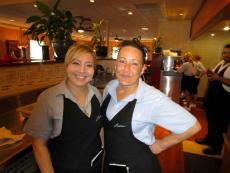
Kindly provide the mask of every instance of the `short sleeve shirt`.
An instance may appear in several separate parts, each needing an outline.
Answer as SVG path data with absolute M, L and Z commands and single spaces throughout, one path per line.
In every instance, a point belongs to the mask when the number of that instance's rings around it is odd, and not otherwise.
M 63 82 L 42 92 L 39 96 L 36 103 L 31 115 L 26 124 L 23 130 L 28 134 L 36 138 L 49 139 L 57 136 L 61 133 L 63 116 L 64 104 L 63 97 L 65 97 L 69 99 L 79 105 L 74 97 L 69 90 L 66 84 L 66 81 L 63 81 Z M 90 116 L 91 112 L 91 99 L 95 94 L 98 99 L 100 103 L 102 99 L 100 92 L 93 86 L 92 85 L 88 85 L 89 92 L 88 93 L 86 107 L 86 111 Z M 81 108 L 80 105 L 79 108 Z
M 193 63 L 189 62 L 186 62 L 182 64 L 182 65 L 177 71 L 181 73 L 184 73 L 184 75 L 189 76 L 195 76 L 197 72 L 197 65 L 194 61 Z
M 177 134 L 184 132 L 195 124 L 196 118 L 182 107 L 174 102 L 164 94 L 155 88 L 146 84 L 140 78 L 137 92 L 127 97 L 120 101 L 117 101 L 116 93 L 116 89 L 118 85 L 118 81 L 116 80 L 111 81 L 107 86 L 104 91 L 103 98 L 104 98 L 109 94 L 111 95 L 111 99 L 106 112 L 106 117 L 110 120 L 130 101 L 137 99 L 136 105 L 133 113 L 132 122 L 131 121 L 133 135 L 139 140 L 148 145 L 154 144 L 155 138 L 153 134 L 156 125 L 163 127 Z

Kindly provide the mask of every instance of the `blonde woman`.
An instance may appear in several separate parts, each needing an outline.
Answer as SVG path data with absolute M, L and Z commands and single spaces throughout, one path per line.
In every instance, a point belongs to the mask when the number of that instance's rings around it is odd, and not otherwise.
M 35 108 L 24 129 L 27 134 L 33 137 L 33 141 L 32 144 L 36 160 L 39 168 L 42 173 L 73 173 L 80 172 L 89 173 L 99 173 L 101 168 L 100 163 L 100 157 L 97 162 L 91 163 L 92 160 L 101 150 L 102 145 L 99 133 L 100 133 L 102 125 L 100 110 L 101 95 L 97 89 L 89 84 L 94 74 L 94 70 L 95 56 L 93 51 L 88 47 L 84 45 L 73 45 L 68 51 L 65 58 L 66 78 L 64 81 L 59 84 L 44 91 L 38 98 Z

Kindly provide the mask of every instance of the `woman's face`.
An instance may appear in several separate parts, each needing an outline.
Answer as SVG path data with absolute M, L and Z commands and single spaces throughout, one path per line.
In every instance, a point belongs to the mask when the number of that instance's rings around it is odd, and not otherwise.
M 69 84 L 75 87 L 83 87 L 87 86 L 87 85 L 93 77 L 94 73 L 94 57 L 89 53 L 84 53 L 77 56 L 76 54 L 75 54 L 71 62 L 67 65 L 66 70 L 67 75 L 68 79 L 68 84 Z
M 120 84 L 120 85 L 127 86 L 137 85 L 140 77 L 143 73 L 145 69 L 145 67 L 143 63 L 142 54 L 140 50 L 131 46 L 126 46 L 122 48 L 121 49 L 119 52 L 116 64 L 116 77 L 118 80 Z

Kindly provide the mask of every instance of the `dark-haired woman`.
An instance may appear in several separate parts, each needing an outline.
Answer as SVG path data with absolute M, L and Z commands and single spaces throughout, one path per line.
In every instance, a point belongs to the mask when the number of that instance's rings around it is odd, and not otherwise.
M 120 172 L 124 168 L 124 172 L 137 173 L 157 173 L 161 172 L 158 162 L 155 155 L 191 136 L 200 130 L 200 125 L 192 115 L 180 106 L 175 103 L 157 89 L 144 83 L 140 78 L 145 69 L 145 50 L 139 41 L 135 40 L 130 41 L 125 41 L 121 43 L 116 64 L 116 80 L 111 81 L 104 90 L 104 100 L 101 107 L 103 119 L 105 136 L 105 161 L 104 172 L 107 173 Z M 172 131 L 173 133 L 162 139 L 155 139 L 153 132 L 156 124 Z

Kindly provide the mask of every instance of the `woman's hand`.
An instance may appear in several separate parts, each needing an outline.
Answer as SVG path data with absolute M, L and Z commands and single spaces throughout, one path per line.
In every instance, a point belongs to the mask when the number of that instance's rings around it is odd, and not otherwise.
M 162 147 L 160 143 L 160 140 L 156 140 L 155 143 L 154 143 L 151 145 L 149 147 L 152 152 L 152 153 L 157 154 L 161 153 L 164 149 Z
M 172 133 L 160 139 L 156 140 L 153 144 L 149 146 L 150 150 L 155 154 L 158 154 L 172 146 L 179 143 L 195 134 L 196 133 L 201 129 L 200 123 L 197 120 L 196 123 L 191 127 L 184 132 L 179 134 L 176 134 Z

